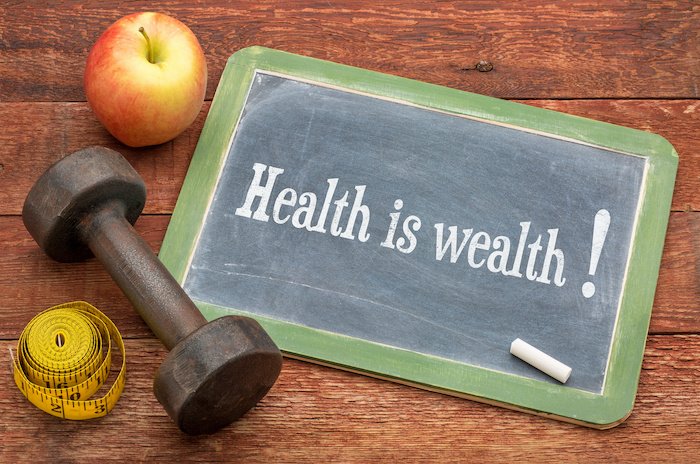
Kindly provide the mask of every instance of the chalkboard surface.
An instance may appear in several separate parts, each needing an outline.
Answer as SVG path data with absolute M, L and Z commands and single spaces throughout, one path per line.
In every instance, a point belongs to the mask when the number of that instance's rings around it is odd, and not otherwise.
M 611 424 L 610 417 L 569 407 L 582 398 L 609 397 L 610 376 L 622 350 L 636 350 L 635 363 L 640 364 L 655 281 L 675 169 L 672 156 L 666 173 L 649 153 L 588 139 L 589 128 L 560 114 L 562 124 L 573 123 L 579 136 L 545 131 L 536 123 L 519 124 L 518 106 L 509 107 L 511 118 L 488 116 L 497 100 L 486 110 L 471 101 L 473 113 L 416 102 L 399 82 L 389 93 L 384 82 L 373 91 L 365 82 L 383 78 L 368 72 L 363 85 L 348 85 L 348 79 L 310 79 L 288 64 L 281 71 L 268 64 L 280 53 L 256 49 L 251 64 L 232 62 L 247 79 L 235 84 L 234 110 L 213 106 L 209 120 L 219 112 L 235 114 L 235 121 L 219 138 L 215 164 L 201 141 L 171 226 L 183 231 L 168 231 L 161 255 L 208 318 L 228 312 L 249 314 L 266 323 L 283 350 L 300 356 L 524 408 L 550 412 L 542 395 L 558 395 L 553 413 L 584 422 Z M 630 294 L 630 270 L 640 233 L 640 220 L 649 216 L 649 194 L 660 174 L 668 178 L 655 199 L 654 233 L 642 245 L 652 257 L 640 265 L 653 289 Z M 509 354 L 509 345 L 520 337 L 574 369 L 565 386 Z M 634 342 L 620 346 L 620 332 L 634 317 L 643 322 Z M 202 188 L 198 165 L 206 166 L 209 195 L 182 200 L 188 190 Z M 640 316 L 625 315 L 623 301 L 644 293 Z M 495 388 L 483 395 L 469 386 L 483 375 L 492 376 Z M 652 135 L 615 127 L 620 136 L 652 139 Z M 193 226 L 181 210 L 201 214 Z M 438 379 L 447 365 L 452 370 L 443 386 Z M 553 113 L 535 109 L 535 116 L 550 117 Z M 425 95 L 435 94 L 435 87 L 425 85 Z M 322 63 L 323 71 L 339 65 Z

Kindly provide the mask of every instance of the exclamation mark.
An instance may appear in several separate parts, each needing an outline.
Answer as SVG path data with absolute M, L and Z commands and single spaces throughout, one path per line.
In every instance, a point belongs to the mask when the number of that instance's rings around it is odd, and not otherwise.
M 600 209 L 595 215 L 591 251 L 591 257 L 588 274 L 593 277 L 596 272 L 601 252 L 605 242 L 610 222 L 610 212 L 604 209 Z M 582 285 L 582 293 L 585 298 L 591 298 L 595 293 L 595 286 L 592 282 L 588 281 Z

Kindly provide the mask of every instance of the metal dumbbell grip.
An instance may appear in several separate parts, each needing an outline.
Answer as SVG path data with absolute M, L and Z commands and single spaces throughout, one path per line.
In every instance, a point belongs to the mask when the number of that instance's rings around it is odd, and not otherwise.
M 125 205 L 116 199 L 101 206 L 83 217 L 78 225 L 78 231 L 80 236 L 125 294 L 140 315 L 155 334 L 170 351 L 183 339 L 207 322 L 189 297 L 156 256 L 144 239 L 139 236 L 125 217 Z

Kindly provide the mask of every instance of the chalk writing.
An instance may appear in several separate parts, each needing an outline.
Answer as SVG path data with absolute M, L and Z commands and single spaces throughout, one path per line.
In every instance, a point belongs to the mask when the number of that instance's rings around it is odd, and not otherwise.
M 317 195 L 314 191 L 298 192 L 294 187 L 286 187 L 278 191 L 274 197 L 275 188 L 285 169 L 260 163 L 253 163 L 253 176 L 242 205 L 235 209 L 235 215 L 262 222 L 272 221 L 281 225 L 289 223 L 293 227 L 349 240 L 368 242 L 370 238 L 369 227 L 371 216 L 370 208 L 363 201 L 367 185 L 356 185 L 340 194 L 339 178 L 327 178 L 324 195 Z M 549 228 L 546 235 L 530 233 L 532 221 L 520 221 L 518 238 L 476 230 L 472 227 L 464 228 L 439 222 L 433 223 L 435 260 L 452 264 L 463 264 L 472 269 L 484 268 L 492 273 L 560 287 L 565 286 L 565 252 L 556 246 L 560 228 Z M 390 220 L 386 235 L 380 246 L 406 254 L 412 253 L 418 245 L 418 234 L 424 221 L 413 213 L 401 219 L 404 203 L 403 199 L 395 199 L 393 212 L 389 213 Z M 593 276 L 610 221 L 610 213 L 602 208 L 596 215 L 592 249 L 592 256 L 589 274 Z M 588 281 L 582 288 L 583 296 L 590 298 L 596 289 Z M 323 202 L 317 200 L 322 196 Z

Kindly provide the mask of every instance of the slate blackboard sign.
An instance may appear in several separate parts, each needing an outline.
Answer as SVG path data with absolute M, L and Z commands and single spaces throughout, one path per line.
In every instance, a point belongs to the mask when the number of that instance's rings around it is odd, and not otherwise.
M 236 312 L 257 318 L 287 354 L 428 388 L 555 416 L 594 427 L 608 427 L 623 421 L 633 405 L 658 271 L 677 162 L 673 147 L 656 135 L 254 46 L 234 54 L 225 69 L 159 256 L 208 318 Z M 509 354 L 510 342 L 520 337 L 573 368 L 567 384 L 561 384 Z

